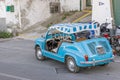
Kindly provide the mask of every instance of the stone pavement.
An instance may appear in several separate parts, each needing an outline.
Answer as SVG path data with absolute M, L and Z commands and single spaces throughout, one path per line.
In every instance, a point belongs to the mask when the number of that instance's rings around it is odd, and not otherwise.
M 39 36 L 44 35 L 47 30 L 47 28 L 43 26 L 42 26 L 38 23 L 36 24 L 34 25 L 36 26 L 34 26 L 29 30 L 21 34 L 18 34 L 20 35 L 15 38 L 18 38 L 30 40 L 36 40 L 34 39 L 41 37 Z M 83 15 L 79 17 L 77 17 L 79 18 L 73 21 L 74 22 L 90 22 L 91 20 L 91 11 L 83 11 L 87 13 Z
M 120 63 L 120 56 L 118 56 L 116 55 L 114 59 L 114 62 L 119 63 Z
M 37 28 L 35 28 L 25 33 L 19 34 L 20 35 L 15 38 L 17 38 L 29 40 L 35 40 L 37 38 L 42 37 L 40 36 L 45 35 L 45 33 L 47 30 L 48 29 L 42 26 L 41 26 Z

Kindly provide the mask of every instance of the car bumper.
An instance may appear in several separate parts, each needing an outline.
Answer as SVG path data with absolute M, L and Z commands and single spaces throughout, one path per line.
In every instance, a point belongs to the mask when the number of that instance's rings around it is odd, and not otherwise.
M 110 57 L 112 58 L 109 58 L 101 60 L 97 60 L 93 59 L 93 61 L 82 61 L 79 63 L 84 64 L 91 65 L 91 63 L 94 67 L 96 64 L 107 62 L 112 61 L 114 61 L 114 56 Z

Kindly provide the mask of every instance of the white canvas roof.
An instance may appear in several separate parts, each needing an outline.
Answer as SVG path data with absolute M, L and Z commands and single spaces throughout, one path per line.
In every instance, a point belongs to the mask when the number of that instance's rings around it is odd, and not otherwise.
M 55 29 L 59 31 L 64 33 L 69 34 L 75 33 L 88 30 L 96 30 L 97 28 L 97 24 L 89 23 L 65 23 L 61 24 L 57 24 L 50 27 L 49 30 Z

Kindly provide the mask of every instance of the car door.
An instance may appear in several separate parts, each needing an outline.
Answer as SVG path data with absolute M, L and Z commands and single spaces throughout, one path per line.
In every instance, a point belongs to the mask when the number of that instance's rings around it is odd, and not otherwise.
M 56 50 L 56 52 L 46 50 L 45 48 L 44 52 L 46 57 L 60 61 L 64 61 L 61 59 L 63 59 L 59 53 L 61 51 L 60 48 L 62 43 L 61 42 L 59 46 Z
M 55 29 L 51 29 L 47 32 L 47 34 L 46 34 L 46 40 L 45 40 L 44 48 L 46 48 L 44 49 L 44 54 L 47 57 L 52 59 L 54 59 L 59 61 L 62 61 L 62 58 L 61 55 L 58 53 L 59 51 L 58 50 L 60 49 L 61 45 L 62 42 L 61 42 L 61 39 L 63 34 L 57 30 Z M 54 41 L 56 43 L 56 39 L 59 39 L 60 42 L 60 45 L 56 47 L 55 48 Z M 48 43 L 51 43 L 48 45 Z M 56 49 L 56 51 L 54 51 Z M 53 46 L 51 47 L 51 46 Z M 50 42 L 49 41 L 50 41 Z M 57 49 L 56 48 L 57 48 Z

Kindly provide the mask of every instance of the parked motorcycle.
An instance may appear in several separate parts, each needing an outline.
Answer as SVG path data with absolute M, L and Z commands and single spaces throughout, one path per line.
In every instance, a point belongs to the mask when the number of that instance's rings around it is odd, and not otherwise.
M 108 39 L 112 47 L 116 52 L 116 54 L 120 56 L 120 27 L 118 26 L 116 26 L 116 29 L 108 29 L 107 26 L 111 23 L 106 23 L 108 22 L 101 24 L 100 26 L 100 30 L 101 34 L 100 32 L 101 36 L 102 36 Z

